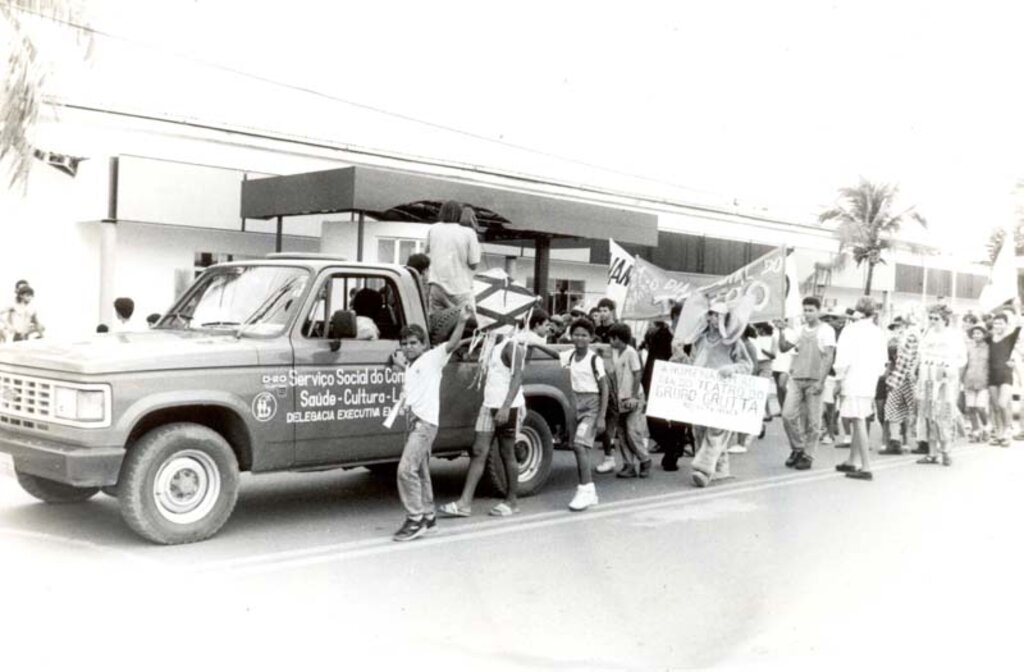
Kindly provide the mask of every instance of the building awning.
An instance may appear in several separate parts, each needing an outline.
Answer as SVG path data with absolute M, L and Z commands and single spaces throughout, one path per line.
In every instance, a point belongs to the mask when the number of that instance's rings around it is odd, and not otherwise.
M 542 238 L 614 239 L 619 242 L 648 246 L 658 245 L 657 215 L 587 203 L 551 196 L 533 194 L 405 172 L 353 166 L 338 169 L 249 180 L 242 183 L 241 217 L 259 219 L 324 213 L 363 212 L 383 220 L 436 222 L 436 210 L 443 201 L 454 200 L 475 209 L 486 240 L 528 240 Z

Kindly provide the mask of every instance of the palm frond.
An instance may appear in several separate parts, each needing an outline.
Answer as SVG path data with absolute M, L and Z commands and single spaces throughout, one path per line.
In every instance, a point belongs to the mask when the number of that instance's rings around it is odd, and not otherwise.
M 72 28 L 77 44 L 84 47 L 86 57 L 92 54 L 92 36 L 87 30 L 73 27 L 85 25 L 79 5 L 69 0 L 10 0 L 0 3 L 0 51 L 7 65 L 0 88 L 0 164 L 5 164 L 10 176 L 10 188 L 20 184 L 26 186 L 33 159 L 33 147 L 30 140 L 31 129 L 38 120 L 47 70 L 31 27 L 21 18 L 33 15 L 56 20 Z

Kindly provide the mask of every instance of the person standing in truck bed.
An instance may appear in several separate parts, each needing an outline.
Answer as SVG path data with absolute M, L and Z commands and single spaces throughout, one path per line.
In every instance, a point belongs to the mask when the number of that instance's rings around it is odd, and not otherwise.
M 430 259 L 429 296 L 428 309 L 431 313 L 465 305 L 474 306 L 473 275 L 482 258 L 481 248 L 474 230 L 459 224 L 463 206 L 454 201 L 446 201 L 439 212 L 439 221 L 431 226 L 427 234 L 425 251 Z

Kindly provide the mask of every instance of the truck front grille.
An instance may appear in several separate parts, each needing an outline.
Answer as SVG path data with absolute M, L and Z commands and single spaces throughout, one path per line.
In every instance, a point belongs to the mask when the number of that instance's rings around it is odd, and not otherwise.
M 52 418 L 52 384 L 46 381 L 2 373 L 0 377 L 0 417 L 7 416 L 8 423 L 15 418 L 23 420 L 44 420 Z
M 0 414 L 0 428 L 5 427 L 13 427 L 29 429 L 33 429 L 41 431 L 49 431 L 49 425 L 43 423 Z

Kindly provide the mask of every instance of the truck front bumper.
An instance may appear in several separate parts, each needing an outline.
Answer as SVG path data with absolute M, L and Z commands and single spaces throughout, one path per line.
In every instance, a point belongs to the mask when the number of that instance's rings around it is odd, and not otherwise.
M 17 471 L 76 486 L 108 486 L 117 484 L 121 464 L 126 451 L 122 448 L 76 446 L 39 437 L 21 435 L 0 429 L 0 452 L 11 454 Z

